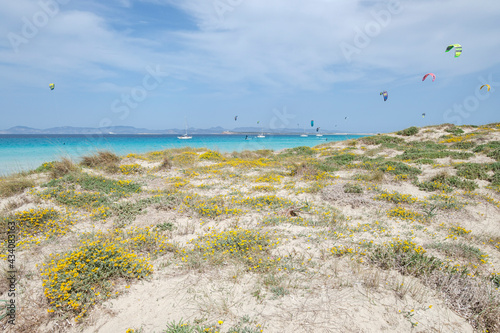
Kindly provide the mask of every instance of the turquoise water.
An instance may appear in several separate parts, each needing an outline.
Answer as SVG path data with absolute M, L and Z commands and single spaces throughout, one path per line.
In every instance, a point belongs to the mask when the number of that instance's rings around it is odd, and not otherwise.
M 4 175 L 25 170 L 35 169 L 45 162 L 57 160 L 63 157 L 69 157 L 78 163 L 80 157 L 104 149 L 109 150 L 119 155 L 125 155 L 131 153 L 144 153 L 150 151 L 156 151 L 165 149 L 187 147 L 206 148 L 223 152 L 265 149 L 277 150 L 302 146 L 307 146 L 311 147 L 329 141 L 341 141 L 364 136 L 362 135 L 332 135 L 301 137 L 297 135 L 268 135 L 264 138 L 258 138 L 250 135 L 246 141 L 244 135 L 193 135 L 193 139 L 185 140 L 179 140 L 176 135 L 80 135 L 0 135 L 0 175 Z

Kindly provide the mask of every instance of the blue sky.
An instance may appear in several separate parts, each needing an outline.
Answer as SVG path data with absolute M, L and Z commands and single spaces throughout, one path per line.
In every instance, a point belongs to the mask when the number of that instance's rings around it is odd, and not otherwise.
M 500 23 L 500 2 L 496 0 L 418 0 L 362 1 L 354 0 L 129 0 L 18 0 L 0 2 L 0 130 L 19 125 L 42 128 L 61 126 L 78 126 L 93 127 L 127 125 L 152 129 L 183 128 L 186 120 L 191 127 L 206 128 L 217 126 L 230 128 L 261 125 L 265 128 L 309 128 L 311 119 L 323 129 L 364 132 L 389 132 L 415 125 L 420 126 L 450 122 L 458 124 L 482 124 L 500 121 Z M 463 45 L 463 54 L 455 59 L 454 50 L 445 54 L 446 45 L 456 43 Z M 436 73 L 436 81 L 421 79 L 428 72 Z M 390 94 L 387 102 L 378 94 L 384 89 Z M 485 83 L 492 85 L 490 92 L 478 88 Z M 49 90 L 49 83 L 55 83 L 55 90 Z

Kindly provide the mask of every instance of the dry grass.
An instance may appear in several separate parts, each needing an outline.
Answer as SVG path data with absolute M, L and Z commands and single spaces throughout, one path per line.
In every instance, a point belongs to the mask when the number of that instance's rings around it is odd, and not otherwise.
M 62 158 L 61 161 L 55 161 L 49 171 L 49 175 L 52 179 L 56 179 L 64 176 L 72 172 L 78 171 L 78 167 L 73 163 L 71 159 L 67 158 Z
M 116 171 L 117 166 L 121 159 L 115 154 L 109 151 L 100 151 L 92 155 L 82 157 L 81 165 L 92 168 L 102 168 L 113 171 Z
M 158 167 L 159 170 L 170 170 L 172 167 L 172 163 L 171 163 L 169 158 L 168 157 L 164 157 L 161 162 L 161 163 Z
M 10 197 L 14 195 L 22 193 L 26 189 L 35 186 L 35 181 L 28 177 L 20 175 L 13 175 L 5 178 L 0 178 L 0 197 Z

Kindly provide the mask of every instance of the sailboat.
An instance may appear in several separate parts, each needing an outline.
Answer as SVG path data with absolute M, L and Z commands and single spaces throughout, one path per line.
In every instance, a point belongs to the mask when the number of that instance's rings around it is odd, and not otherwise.
M 192 136 L 189 136 L 187 133 L 187 124 L 186 122 L 185 134 L 181 136 L 178 136 L 178 139 L 192 139 Z
M 305 131 L 305 125 L 304 127 L 304 133 L 299 136 L 304 137 L 308 137 L 308 136 Z
M 261 134 L 256 137 L 258 138 L 265 138 L 265 135 L 263 133 L 263 128 L 261 131 Z

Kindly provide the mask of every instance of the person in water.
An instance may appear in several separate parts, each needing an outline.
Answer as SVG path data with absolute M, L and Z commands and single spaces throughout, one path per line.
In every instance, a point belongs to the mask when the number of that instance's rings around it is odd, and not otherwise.
M 249 139 L 248 138 L 248 135 L 246 135 L 245 140 Z

